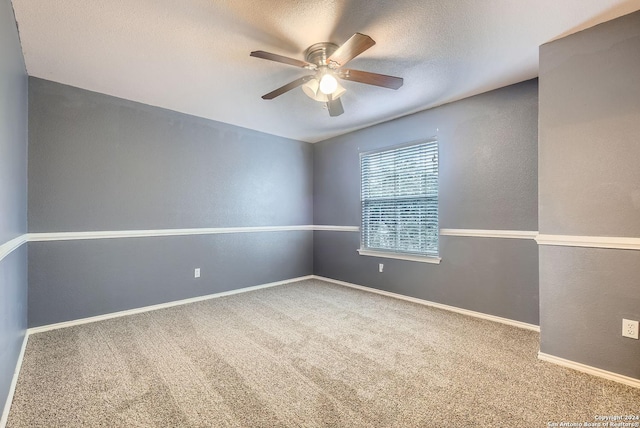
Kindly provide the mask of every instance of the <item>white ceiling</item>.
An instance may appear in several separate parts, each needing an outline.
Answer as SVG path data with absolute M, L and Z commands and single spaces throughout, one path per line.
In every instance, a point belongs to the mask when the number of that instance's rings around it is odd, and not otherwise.
M 127 99 L 303 141 L 314 142 L 417 111 L 535 77 L 538 69 L 538 45 L 639 9 L 640 0 L 290 0 L 13 0 L 28 74 L 34 76 Z M 302 59 L 304 50 L 313 43 L 327 41 L 342 44 L 357 31 L 371 36 L 377 44 L 349 63 L 347 67 L 403 77 L 405 85 L 397 91 L 344 81 L 347 92 L 342 98 L 346 114 L 332 119 L 319 103 L 305 96 L 300 87 L 269 102 L 259 97 L 309 72 L 304 69 L 250 57 L 251 50 L 262 50 Z

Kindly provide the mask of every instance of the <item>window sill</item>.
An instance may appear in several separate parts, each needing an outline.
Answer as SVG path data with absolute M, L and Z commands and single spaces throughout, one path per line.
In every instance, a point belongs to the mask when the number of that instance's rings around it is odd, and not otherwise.
M 426 263 L 439 264 L 441 260 L 441 257 L 417 256 L 406 254 L 372 251 L 371 250 L 357 249 L 358 253 L 362 256 L 369 256 L 385 258 L 396 259 L 402 260 L 419 262 Z

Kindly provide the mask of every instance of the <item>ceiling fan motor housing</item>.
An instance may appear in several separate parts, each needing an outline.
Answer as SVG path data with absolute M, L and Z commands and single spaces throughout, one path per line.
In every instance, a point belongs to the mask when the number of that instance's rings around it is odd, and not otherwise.
M 312 45 L 306 49 L 305 54 L 305 60 L 310 63 L 316 65 L 320 67 L 329 65 L 330 68 L 334 68 L 338 66 L 337 64 L 327 64 L 327 59 L 339 48 L 336 44 L 328 42 L 320 42 Z

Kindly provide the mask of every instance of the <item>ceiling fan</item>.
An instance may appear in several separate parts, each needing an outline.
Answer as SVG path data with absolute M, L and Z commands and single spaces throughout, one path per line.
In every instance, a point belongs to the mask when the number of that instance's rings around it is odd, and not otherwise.
M 253 51 L 249 56 L 270 60 L 303 68 L 314 71 L 316 73 L 301 77 L 261 97 L 266 100 L 270 100 L 295 88 L 301 86 L 306 95 L 317 101 L 325 103 L 331 117 L 342 115 L 344 111 L 340 98 L 346 91 L 336 78 L 393 89 L 399 89 L 403 84 L 403 78 L 357 70 L 341 68 L 351 60 L 374 45 L 375 41 L 371 37 L 357 32 L 341 46 L 329 42 L 315 43 L 305 50 L 305 61 L 263 51 Z

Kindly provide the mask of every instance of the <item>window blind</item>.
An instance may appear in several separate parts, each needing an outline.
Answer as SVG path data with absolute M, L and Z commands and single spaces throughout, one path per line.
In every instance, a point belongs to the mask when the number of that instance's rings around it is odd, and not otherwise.
M 362 213 L 361 236 L 361 249 L 376 251 L 438 257 L 438 141 L 429 141 L 413 145 L 361 155 L 361 205 Z

